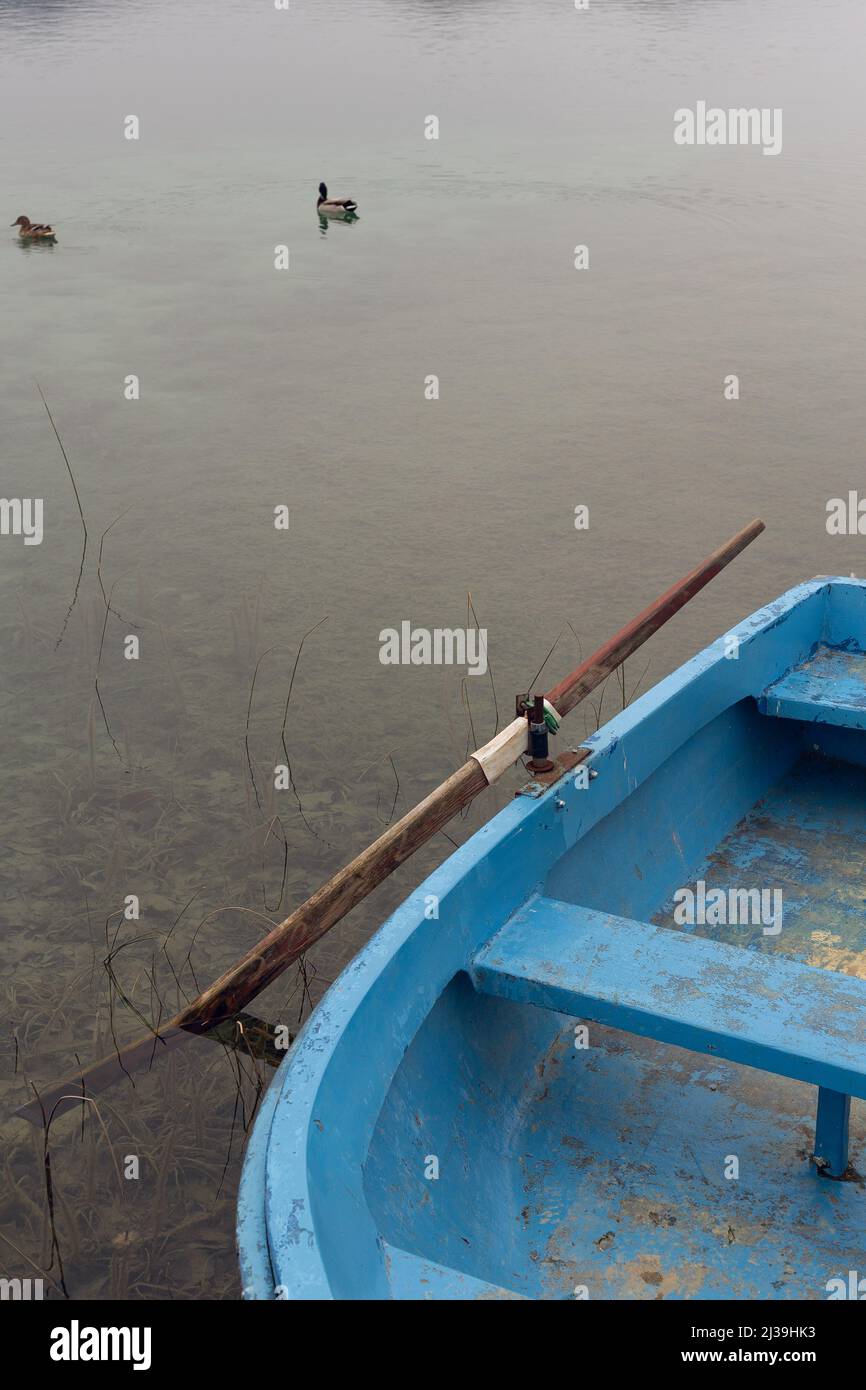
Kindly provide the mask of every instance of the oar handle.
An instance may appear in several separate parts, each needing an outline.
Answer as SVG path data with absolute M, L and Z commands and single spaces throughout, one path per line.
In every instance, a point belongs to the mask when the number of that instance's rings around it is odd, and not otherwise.
M 673 585 L 549 692 L 546 697 L 562 717 L 579 703 L 625 660 L 752 542 L 765 528 L 764 522 L 756 518 L 719 548 L 681 580 Z

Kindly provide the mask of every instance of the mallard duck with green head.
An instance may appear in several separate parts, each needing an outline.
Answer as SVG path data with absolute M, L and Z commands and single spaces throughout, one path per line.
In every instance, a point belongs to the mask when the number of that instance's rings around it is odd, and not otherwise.
M 339 199 L 329 198 L 327 187 L 322 181 L 319 186 L 319 195 L 317 203 L 317 210 L 320 216 L 337 218 L 355 216 L 357 212 L 357 204 L 353 198 Z

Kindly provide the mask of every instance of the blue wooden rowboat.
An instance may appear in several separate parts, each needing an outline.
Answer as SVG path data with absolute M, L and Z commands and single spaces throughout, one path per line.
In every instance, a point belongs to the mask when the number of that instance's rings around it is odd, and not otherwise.
M 823 577 L 789 591 L 683 666 L 592 736 L 587 762 L 546 787 L 534 781 L 415 891 L 339 978 L 309 1020 L 266 1095 L 249 1144 L 239 1202 L 239 1240 L 245 1296 L 297 1299 L 653 1298 L 825 1299 L 866 1266 L 866 1192 L 855 1171 L 866 1159 L 866 887 L 866 581 Z

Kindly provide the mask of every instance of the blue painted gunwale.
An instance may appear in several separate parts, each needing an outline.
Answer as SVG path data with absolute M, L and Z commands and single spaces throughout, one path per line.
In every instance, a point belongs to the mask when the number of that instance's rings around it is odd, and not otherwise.
M 580 841 L 647 781 L 682 744 L 749 696 L 754 700 L 790 669 L 806 661 L 818 642 L 841 646 L 866 635 L 866 584 L 862 581 L 820 578 L 798 586 L 744 621 L 653 688 L 585 742 L 592 750 L 588 766 L 599 774 L 582 792 L 567 778 L 537 798 L 517 797 L 413 892 L 339 978 L 309 1020 L 275 1078 L 256 1123 L 247 1156 L 239 1204 L 239 1241 L 246 1297 L 271 1298 L 276 1288 L 289 1298 L 394 1298 L 393 1256 L 381 1238 L 364 1192 L 363 1167 L 385 1096 L 409 1045 L 455 975 L 470 968 L 475 954 L 556 871 L 556 866 Z M 401 1258 L 400 1297 L 411 1297 L 413 1260 Z M 425 899 L 432 894 L 439 898 L 439 920 L 424 918 Z M 733 634 L 740 640 L 738 660 L 726 659 L 726 643 Z

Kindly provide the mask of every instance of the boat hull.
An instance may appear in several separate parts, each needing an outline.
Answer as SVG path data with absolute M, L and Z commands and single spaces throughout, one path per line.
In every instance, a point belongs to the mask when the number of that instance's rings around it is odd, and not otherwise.
M 866 857 L 866 753 L 859 656 L 866 648 L 866 584 L 820 579 L 792 590 L 680 669 L 589 739 L 591 780 L 571 774 L 548 789 L 530 786 L 435 872 L 382 927 L 315 1010 L 268 1092 L 249 1144 L 239 1205 L 239 1240 L 246 1297 L 306 1298 L 823 1298 L 863 1262 L 866 1201 L 856 1174 L 864 1149 L 866 1029 Z M 744 892 L 760 891 L 743 921 Z

